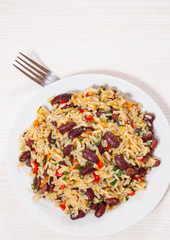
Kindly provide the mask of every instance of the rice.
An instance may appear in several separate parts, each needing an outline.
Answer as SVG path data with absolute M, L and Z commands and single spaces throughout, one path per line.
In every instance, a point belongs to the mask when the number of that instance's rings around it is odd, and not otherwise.
M 51 97 L 48 101 L 53 105 L 51 110 L 41 106 L 37 111 L 37 118 L 30 127 L 20 138 L 20 148 L 22 152 L 19 157 L 20 162 L 18 166 L 22 167 L 25 166 L 30 167 L 30 172 L 33 177 L 31 186 L 35 195 L 32 200 L 37 200 L 41 198 L 49 199 L 54 202 L 56 207 L 60 207 L 65 213 L 70 215 L 72 220 L 82 217 L 89 212 L 95 212 L 96 217 L 102 216 L 105 211 L 110 211 L 120 204 L 128 200 L 130 196 L 134 195 L 137 190 L 146 190 L 146 176 L 150 171 L 153 166 L 157 166 L 161 163 L 151 155 L 157 144 L 157 140 L 154 135 L 152 124 L 154 117 L 151 113 L 141 112 L 142 108 L 141 104 L 127 101 L 125 97 L 118 90 L 101 87 L 97 89 L 90 88 L 82 92 L 62 94 L 56 97 Z M 66 129 L 69 123 L 71 127 Z M 90 168 L 93 172 L 88 172 Z

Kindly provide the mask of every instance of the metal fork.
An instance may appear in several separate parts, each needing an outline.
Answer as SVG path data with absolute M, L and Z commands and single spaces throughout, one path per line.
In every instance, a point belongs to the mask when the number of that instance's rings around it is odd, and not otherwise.
M 32 80 L 38 84 L 44 87 L 45 86 L 51 84 L 51 83 L 56 81 L 59 80 L 58 76 L 53 72 L 41 65 L 36 62 L 22 53 L 21 52 L 19 53 L 23 58 L 24 56 L 25 60 L 19 56 L 17 56 L 17 60 L 18 59 L 21 61 L 15 60 L 18 63 L 22 68 L 21 68 L 19 67 L 15 64 L 13 64 L 17 69 L 23 73 Z M 23 67 L 26 71 L 25 71 L 22 69 Z M 29 62 L 25 61 L 28 60 Z M 31 62 L 32 64 L 28 63 Z

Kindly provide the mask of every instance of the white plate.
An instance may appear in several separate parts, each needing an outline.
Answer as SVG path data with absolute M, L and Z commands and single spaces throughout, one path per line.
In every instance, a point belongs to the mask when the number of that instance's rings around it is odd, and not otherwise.
M 144 92 L 132 84 L 123 80 L 111 76 L 95 74 L 84 74 L 70 77 L 60 80 L 43 89 L 40 93 L 31 100 L 18 116 L 15 122 L 11 132 L 8 148 L 8 167 L 9 173 L 14 190 L 19 199 L 31 214 L 43 223 L 51 228 L 63 233 L 78 236 L 98 236 L 115 233 L 125 229 L 135 224 L 141 220 L 152 211 L 159 202 L 165 193 L 169 184 L 170 176 L 170 163 L 169 159 L 170 153 L 169 149 L 170 143 L 169 138 L 170 134 L 168 122 L 158 105 Z M 118 88 L 125 95 L 137 102 L 141 102 L 145 110 L 156 114 L 156 119 L 154 122 L 154 126 L 156 130 L 156 134 L 160 139 L 159 144 L 155 152 L 155 154 L 162 162 L 158 168 L 153 169 L 147 177 L 148 183 L 146 191 L 139 191 L 124 204 L 122 204 L 114 210 L 105 214 L 101 218 L 97 218 L 92 214 L 88 214 L 85 218 L 73 221 L 58 208 L 55 208 L 53 203 L 46 201 L 43 199 L 33 203 L 31 199 L 33 195 L 30 186 L 31 179 L 28 176 L 28 168 L 17 168 L 19 151 L 18 149 L 19 145 L 18 139 L 21 133 L 28 128 L 36 117 L 36 110 L 43 104 L 50 107 L 46 100 L 52 96 L 72 90 L 84 90 L 93 85 L 99 86 L 104 85 Z

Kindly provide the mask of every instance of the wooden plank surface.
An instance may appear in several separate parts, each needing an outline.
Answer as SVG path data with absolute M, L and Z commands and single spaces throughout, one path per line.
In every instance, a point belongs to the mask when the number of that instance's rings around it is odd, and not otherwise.
M 0 184 L 1 188 L 0 207 L 0 239 L 5 240 L 22 239 L 48 239 L 73 240 L 81 239 L 56 232 L 44 226 L 32 217 L 19 202 L 13 191 L 8 177 L 6 165 L 6 145 L 11 126 L 16 116 L 30 98 L 40 91 L 41 87 L 32 82 L 13 68 L 12 64 L 18 52 L 22 51 L 36 60 L 44 63 L 58 74 L 60 78 L 74 74 L 91 72 L 110 74 L 124 79 L 137 85 L 145 91 L 159 104 L 168 120 L 170 121 L 170 0 L 74 0 L 28 0 L 0 0 L 0 52 L 1 68 L 0 107 L 1 111 L 0 124 Z M 134 226 L 126 230 L 116 234 L 94 239 L 141 240 L 170 239 L 170 187 L 163 199 L 150 215 Z

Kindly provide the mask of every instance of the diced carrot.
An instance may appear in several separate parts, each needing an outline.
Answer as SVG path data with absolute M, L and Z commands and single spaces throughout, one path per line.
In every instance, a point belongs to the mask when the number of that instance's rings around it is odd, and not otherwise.
M 33 124 L 33 126 L 38 126 L 39 122 L 40 121 L 36 119 Z
M 48 175 L 47 177 L 45 177 L 41 185 L 40 186 L 41 189 L 47 182 L 49 177 Z
M 79 165 L 78 164 L 72 169 L 77 169 Z

